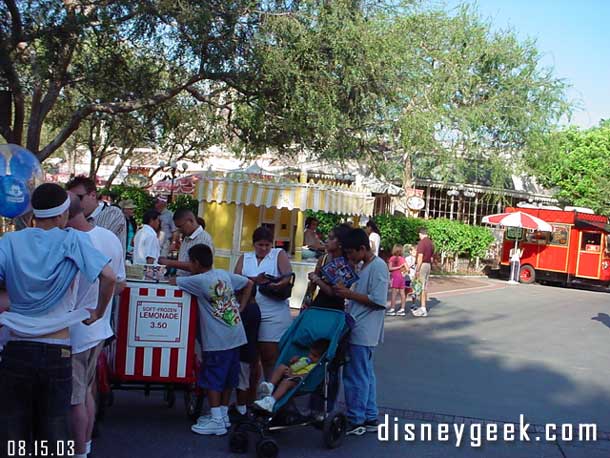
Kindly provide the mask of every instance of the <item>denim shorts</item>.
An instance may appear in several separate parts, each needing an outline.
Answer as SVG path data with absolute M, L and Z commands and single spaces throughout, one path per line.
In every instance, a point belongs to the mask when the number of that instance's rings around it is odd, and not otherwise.
M 49 444 L 49 456 L 56 453 L 55 446 L 60 440 L 67 446 L 66 441 L 71 439 L 69 419 L 72 384 L 71 350 L 69 346 L 27 341 L 10 341 L 1 353 L 0 371 L 0 456 L 9 456 L 5 448 L 9 441 L 24 440 L 28 443 L 28 453 L 34 453 L 30 448 L 33 440 L 47 440 Z
M 229 350 L 211 351 L 203 352 L 203 365 L 201 370 L 199 383 L 200 387 L 214 391 L 221 392 L 227 389 L 232 389 L 237 387 L 239 382 L 240 366 L 240 349 L 237 347 Z

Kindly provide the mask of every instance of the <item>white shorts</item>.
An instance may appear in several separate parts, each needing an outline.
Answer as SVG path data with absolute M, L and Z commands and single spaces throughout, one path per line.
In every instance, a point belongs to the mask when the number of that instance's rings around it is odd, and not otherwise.
M 240 369 L 237 389 L 241 391 L 245 391 L 249 389 L 250 385 L 250 380 L 251 372 L 250 363 L 242 362 L 240 360 Z

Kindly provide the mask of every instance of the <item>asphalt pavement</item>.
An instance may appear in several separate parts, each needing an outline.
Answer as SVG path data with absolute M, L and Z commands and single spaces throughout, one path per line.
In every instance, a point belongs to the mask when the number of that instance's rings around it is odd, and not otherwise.
M 610 294 L 534 285 L 508 286 L 505 282 L 476 278 L 436 277 L 427 318 L 387 317 L 385 328 L 385 341 L 376 352 L 378 400 L 383 415 L 388 414 L 390 440 L 383 441 L 373 433 L 360 437 L 348 437 L 342 447 L 331 451 L 323 448 L 321 432 L 313 428 L 281 432 L 275 436 L 282 457 L 478 457 L 507 457 L 608 458 L 610 454 L 610 368 L 607 355 L 610 344 Z M 115 403 L 108 411 L 91 456 L 95 458 L 220 457 L 230 456 L 227 437 L 203 437 L 191 434 L 180 396 L 174 408 L 165 407 L 160 393 L 153 393 L 148 399 L 140 392 L 115 392 Z M 579 423 L 596 424 L 599 440 L 592 442 L 546 440 L 543 433 L 545 423 L 570 425 L 576 437 Z M 506 423 L 517 423 L 516 439 L 510 443 L 501 439 Z M 529 425 L 529 441 L 518 441 L 520 414 Z M 486 441 L 484 431 L 496 424 L 500 433 L 497 441 Z M 431 424 L 432 440 L 422 440 L 420 432 L 428 433 L 425 424 Z M 440 423 L 448 424 L 450 434 L 438 436 Z M 457 446 L 455 428 L 464 428 L 461 443 Z M 413 439 L 404 435 L 405 424 L 415 432 Z M 252 443 L 249 454 L 240 456 L 256 456 Z

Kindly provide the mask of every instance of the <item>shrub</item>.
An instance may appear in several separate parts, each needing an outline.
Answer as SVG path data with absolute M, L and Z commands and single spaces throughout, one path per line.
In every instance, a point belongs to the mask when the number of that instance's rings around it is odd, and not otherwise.
M 173 201 L 167 205 L 169 209 L 174 212 L 180 208 L 187 208 L 193 211 L 193 213 L 197 216 L 199 204 L 197 199 L 189 195 L 180 194 L 173 197 Z
M 153 208 L 153 197 L 145 190 L 141 188 L 122 185 L 116 185 L 111 187 L 111 192 L 115 193 L 118 197 L 118 202 L 128 199 L 132 200 L 136 206 L 134 212 L 134 216 L 139 225 L 142 223 L 142 215 L 148 210 Z
M 381 232 L 381 244 L 383 249 L 389 252 L 394 244 L 416 244 L 419 240 L 418 231 L 420 227 L 426 227 L 438 253 L 443 253 L 447 256 L 455 256 L 466 257 L 472 260 L 478 257 L 484 257 L 489 247 L 494 241 L 491 231 L 484 227 L 466 225 L 464 223 L 443 218 L 427 220 L 388 215 L 382 215 L 374 218 Z

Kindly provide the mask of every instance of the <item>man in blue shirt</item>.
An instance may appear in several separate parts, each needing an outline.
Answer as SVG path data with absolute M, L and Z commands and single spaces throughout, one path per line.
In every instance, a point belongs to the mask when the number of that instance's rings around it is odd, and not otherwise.
M 81 321 L 90 324 L 103 316 L 106 307 L 112 296 L 116 279 L 108 264 L 109 259 L 94 249 L 87 235 L 78 231 L 64 229 L 67 222 L 70 200 L 66 191 L 56 184 L 46 183 L 35 189 L 31 199 L 36 227 L 4 235 L 0 240 L 0 284 L 4 284 L 10 303 L 8 311 L 0 313 L 0 324 L 9 329 L 8 340 L 0 356 L 0 456 L 8 456 L 7 444 L 25 440 L 28 455 L 35 456 L 34 443 L 41 444 L 45 439 L 49 456 L 65 453 L 76 456 L 68 441 L 71 437 L 69 423 L 70 402 L 72 383 L 71 350 L 69 326 Z M 96 309 L 74 310 L 78 281 L 92 282 L 100 280 L 100 290 Z M 56 449 L 58 443 L 66 449 Z

